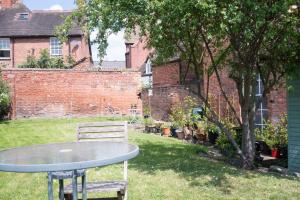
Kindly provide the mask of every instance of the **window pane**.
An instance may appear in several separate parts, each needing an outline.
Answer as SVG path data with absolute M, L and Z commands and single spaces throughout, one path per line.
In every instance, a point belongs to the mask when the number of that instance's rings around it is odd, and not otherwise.
M 23 13 L 19 14 L 19 20 L 28 20 L 29 14 L 30 13 Z
M 50 46 L 51 50 L 50 51 L 52 56 L 61 56 L 62 54 L 62 49 L 60 41 L 59 42 L 58 38 L 53 38 L 55 37 L 51 38 L 50 39 Z
M 0 38 L 0 50 L 10 50 L 10 39 L 6 38 L 2 38 L 1 40 Z
M 0 50 L 0 58 L 10 58 L 10 51 L 8 50 Z

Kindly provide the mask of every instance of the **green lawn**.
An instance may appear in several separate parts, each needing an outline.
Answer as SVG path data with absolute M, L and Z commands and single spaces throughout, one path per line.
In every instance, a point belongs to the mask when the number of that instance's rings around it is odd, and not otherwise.
M 186 144 L 175 139 L 145 134 L 130 130 L 130 139 L 131 143 L 139 144 L 140 149 L 140 153 L 137 158 L 129 162 L 129 200 L 197 200 L 210 199 L 214 200 L 225 199 L 243 199 L 247 200 L 262 199 L 274 199 L 283 200 L 300 199 L 300 184 L 299 180 L 292 178 L 283 178 L 278 176 L 240 170 L 225 164 L 213 161 L 197 156 L 198 152 L 206 150 L 203 146 Z M 75 119 L 27 120 L 4 122 L 0 123 L 0 149 L 36 144 L 67 141 L 75 141 L 75 130 L 77 122 L 88 121 L 97 121 L 102 119 Z M 0 172 L 0 200 L 43 200 L 47 199 L 47 185 L 46 174 L 26 174 L 4 173 Z M 120 175 L 120 165 L 106 167 L 88 171 L 88 180 L 94 180 L 105 178 L 115 178 Z M 56 182 L 55 191 L 58 191 Z

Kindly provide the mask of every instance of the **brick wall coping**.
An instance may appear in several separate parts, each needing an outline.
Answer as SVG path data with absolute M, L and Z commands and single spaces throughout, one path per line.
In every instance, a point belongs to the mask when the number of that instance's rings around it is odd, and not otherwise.
M 50 69 L 32 68 L 2 68 L 0 71 L 24 71 L 41 72 L 139 72 L 138 70 L 128 69 L 120 69 L 122 70 L 113 69 L 109 70 L 111 69 Z

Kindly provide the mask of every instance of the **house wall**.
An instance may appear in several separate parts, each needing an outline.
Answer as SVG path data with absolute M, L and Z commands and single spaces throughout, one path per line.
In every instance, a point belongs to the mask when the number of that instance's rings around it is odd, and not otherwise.
M 132 65 L 127 67 L 134 69 L 140 69 L 140 68 L 146 61 L 151 51 L 147 48 L 146 47 L 146 43 L 145 39 L 139 39 L 141 40 L 137 40 L 135 43 L 128 47 L 130 50 L 128 49 L 127 51 L 131 53 L 129 55 L 130 59 L 130 63 Z
M 172 105 L 175 98 L 165 98 L 169 96 L 175 96 L 179 99 L 183 99 L 187 94 L 195 95 L 190 90 L 196 91 L 197 89 L 195 84 L 187 84 L 183 87 L 180 87 L 180 74 L 185 72 L 185 65 L 181 66 L 181 73 L 180 71 L 180 65 L 178 61 L 177 62 L 173 62 L 163 65 L 153 67 L 153 94 L 152 98 L 154 103 L 151 103 L 151 107 L 153 111 L 153 116 L 156 116 L 159 120 L 162 116 L 166 116 L 169 111 L 171 103 Z M 209 93 L 211 106 L 220 117 L 226 117 L 227 119 L 234 120 L 234 114 L 222 94 L 216 75 L 214 74 L 210 77 L 209 84 Z M 284 87 L 280 87 L 280 88 L 273 90 L 267 98 L 268 113 L 269 119 L 276 123 L 280 117 L 282 115 L 286 113 L 286 91 Z M 241 111 L 237 92 L 235 82 L 228 77 L 228 73 L 223 70 L 220 74 L 221 83 L 224 91 L 237 112 L 237 116 L 241 118 Z M 204 75 L 202 90 L 206 91 L 207 78 Z M 147 92 L 143 92 L 143 100 L 148 101 L 149 97 Z M 188 73 L 187 79 L 187 83 L 195 77 Z M 155 95 L 161 93 L 161 89 L 164 91 L 164 95 Z M 174 90 L 174 87 L 180 88 L 180 90 Z M 165 101 L 171 101 L 168 103 Z M 148 103 L 144 104 L 148 106 Z
M 41 50 L 46 49 L 50 50 L 50 37 L 37 37 L 33 38 L 11 38 L 11 60 L 0 60 L 0 65 L 4 65 L 8 67 L 16 68 L 17 67 L 25 62 L 28 55 L 34 55 L 37 59 L 40 55 Z M 69 55 L 72 55 L 75 60 L 78 61 L 85 57 L 90 58 L 89 47 L 86 41 L 80 37 L 72 37 L 71 40 L 76 42 L 67 42 L 62 45 L 62 50 L 63 58 L 65 58 Z M 85 65 L 89 65 L 88 61 Z
M 181 99 L 181 95 L 186 95 L 186 93 L 180 91 L 183 90 L 187 90 L 187 93 L 191 93 L 189 90 L 197 91 L 200 83 L 201 92 L 206 92 L 207 78 L 205 74 L 203 77 L 203 81 L 196 83 L 193 71 L 188 71 L 186 78 L 186 88 L 182 87 L 179 91 L 175 91 L 173 87 L 180 87 L 181 81 L 181 76 L 185 74 L 187 67 L 185 65 L 177 60 L 158 66 L 154 66 L 152 71 L 153 77 L 153 98 L 155 103 L 151 104 L 154 116 L 157 116 L 159 120 L 161 116 L 165 116 L 169 109 L 169 106 L 160 106 L 158 102 L 161 101 L 155 99 L 156 97 L 155 92 L 157 89 L 159 94 L 163 87 L 163 91 L 167 91 L 166 96 L 175 94 Z M 209 88 L 210 102 L 212 107 L 219 116 L 234 120 L 234 115 L 222 94 L 216 75 L 214 73 L 209 80 Z M 272 91 L 267 97 L 268 115 L 269 119 L 276 123 L 280 117 L 282 115 L 287 112 L 286 106 L 287 104 L 286 89 L 282 87 Z M 220 73 L 221 84 L 228 98 L 236 110 L 237 117 L 241 117 L 241 112 L 238 95 L 235 83 L 234 81 L 230 79 L 227 72 L 223 70 Z M 150 52 L 148 49 L 144 49 L 144 40 L 136 40 L 135 44 L 131 46 L 131 61 L 134 67 L 140 67 L 148 56 Z M 211 64 L 209 57 L 205 55 L 203 66 L 210 66 Z M 149 97 L 148 92 L 144 91 L 142 97 L 145 102 Z M 166 105 L 166 101 L 171 99 L 167 98 L 161 104 Z M 147 101 L 144 105 L 148 105 Z M 135 63 L 141 64 L 139 66 Z M 172 105 L 172 102 L 168 103 Z
M 180 82 L 180 63 L 178 62 L 172 62 L 164 65 L 156 66 L 154 66 L 152 70 L 153 78 L 153 85 L 156 86 L 161 86 L 174 85 L 178 85 Z
M 269 118 L 271 120 L 275 123 L 279 121 L 281 116 L 287 113 L 287 99 L 288 99 L 287 95 L 287 91 L 285 87 L 281 87 L 274 89 L 268 96 L 268 102 Z
M 290 172 L 300 172 L 300 81 L 298 80 L 291 83 L 292 87 L 293 85 L 293 90 L 288 93 L 288 168 Z
M 287 112 L 287 98 L 286 91 L 285 87 L 281 86 L 281 87 L 275 89 L 271 91 L 269 95 L 267 95 L 267 99 L 268 119 L 275 123 L 279 120 L 281 116 Z M 228 118 L 233 120 L 233 112 L 231 111 L 229 106 L 222 94 L 217 78 L 215 74 L 213 74 L 210 79 L 209 88 L 210 100 L 213 108 L 219 116 Z M 220 77 L 222 86 L 228 98 L 234 107 L 237 112 L 237 116 L 241 117 L 241 111 L 239 103 L 239 99 L 237 91 L 235 82 L 228 77 L 228 73 L 225 71 L 220 71 Z M 207 79 L 205 79 L 204 83 L 204 87 L 206 87 Z
M 4 69 L 1 74 L 9 84 L 12 98 L 12 118 L 32 118 L 78 116 L 76 117 L 111 115 L 107 110 L 108 106 L 119 110 L 124 114 L 129 114 L 129 110 L 134 104 L 141 110 L 141 100 L 137 97 L 141 87 L 140 73 L 135 71 L 89 71 L 83 70 L 79 71 L 73 70 L 50 70 L 14 69 Z
M 208 89 L 210 103 L 215 112 L 221 117 L 225 117 L 225 118 L 233 120 L 234 118 L 234 114 L 231 110 L 229 105 L 224 98 L 219 85 L 216 74 L 214 74 L 210 77 L 209 82 L 209 91 Z M 236 113 L 239 118 L 241 117 L 241 110 L 240 108 L 238 95 L 235 82 L 229 78 L 228 77 L 228 73 L 224 70 L 219 72 L 222 87 L 232 105 L 233 105 L 237 113 Z M 204 85 L 203 85 L 206 95 L 207 87 L 207 83 L 208 79 L 205 75 L 204 81 Z
M 19 2 L 21 0 L 0 0 L 0 8 L 8 8 L 12 7 L 15 3 Z

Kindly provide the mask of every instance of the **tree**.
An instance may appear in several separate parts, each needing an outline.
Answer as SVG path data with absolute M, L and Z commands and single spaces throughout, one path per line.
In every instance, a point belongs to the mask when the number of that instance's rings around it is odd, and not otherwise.
M 257 75 L 261 76 L 264 86 L 263 96 L 267 95 L 275 86 L 286 81 L 293 74 L 298 73 L 299 55 L 299 8 L 294 0 L 239 0 L 235 1 L 227 0 L 188 0 L 159 0 L 155 1 L 141 0 L 118 0 L 114 1 L 108 0 L 91 0 L 86 3 L 82 0 L 78 1 L 79 10 L 67 18 L 66 23 L 60 30 L 67 30 L 74 19 L 85 25 L 88 31 L 96 30 L 98 34 L 95 42 L 99 43 L 99 53 L 103 58 L 107 44 L 107 39 L 110 34 L 121 30 L 134 31 L 137 25 L 140 29 L 140 36 L 146 39 L 148 47 L 154 49 L 158 60 L 164 60 L 178 54 L 187 64 L 193 70 L 199 81 L 205 76 L 209 78 L 212 74 L 216 75 L 222 94 L 230 106 L 230 110 L 234 113 L 236 121 L 243 129 L 243 139 L 241 148 L 232 137 L 231 130 L 227 128 L 226 124 L 220 121 L 214 111 L 206 112 L 206 117 L 212 122 L 219 126 L 237 150 L 243 161 L 245 168 L 253 168 L 255 135 L 254 129 L 255 113 L 257 105 L 255 97 L 256 81 Z M 235 82 L 241 108 L 241 120 L 222 87 L 221 79 L 219 73 L 223 70 L 227 70 L 229 77 Z M 208 89 L 203 88 L 199 88 L 199 97 L 205 103 L 206 107 L 210 108 L 208 100 Z M 204 55 L 210 59 L 211 66 L 204 66 L 203 61 Z M 208 80 L 206 88 L 210 85 Z

